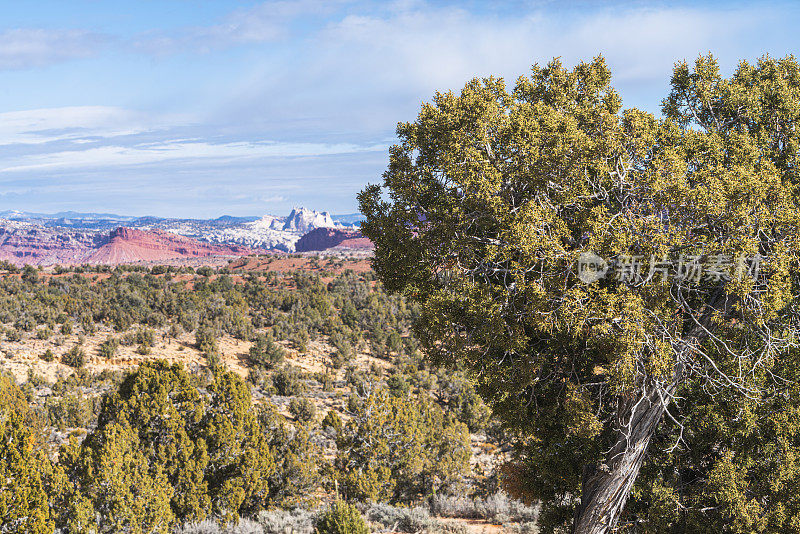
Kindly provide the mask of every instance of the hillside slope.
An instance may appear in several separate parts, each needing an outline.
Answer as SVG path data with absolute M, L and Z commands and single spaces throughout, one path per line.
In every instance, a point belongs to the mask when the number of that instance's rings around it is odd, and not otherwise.
M 179 258 L 201 257 L 222 255 L 237 256 L 252 254 L 253 250 L 244 246 L 202 243 L 194 239 L 158 230 L 144 231 L 123 227 L 119 227 L 110 233 L 108 242 L 92 253 L 87 259 L 87 263 L 112 264 L 127 263 L 141 261 L 158 261 Z

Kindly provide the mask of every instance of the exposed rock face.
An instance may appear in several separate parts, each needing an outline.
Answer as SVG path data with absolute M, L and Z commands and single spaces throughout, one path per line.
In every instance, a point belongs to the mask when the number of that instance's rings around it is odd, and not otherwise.
M 167 219 L 155 217 L 126 217 L 104 214 L 66 212 L 52 215 L 15 212 L 3 212 L 9 219 L 0 218 L 0 260 L 7 260 L 17 264 L 45 264 L 112 263 L 161 260 L 216 255 L 237 255 L 253 253 L 254 249 L 294 252 L 296 243 L 307 233 L 320 229 L 335 229 L 343 232 L 321 232 L 306 239 L 299 250 L 324 250 L 336 246 L 346 249 L 368 249 L 372 246 L 360 235 L 354 234 L 352 228 L 336 222 L 328 212 L 319 212 L 304 208 L 295 208 L 288 216 L 280 217 L 266 215 L 258 219 L 250 217 L 222 217 L 210 220 L 198 219 Z
M 264 215 L 258 220 L 253 222 L 248 225 L 252 230 L 259 231 L 274 230 L 278 231 L 282 230 L 285 222 L 285 218 L 268 215 Z
M 0 220 L 0 260 L 6 260 L 18 265 L 28 264 L 39 265 L 97 263 L 112 264 L 222 255 L 227 256 L 240 256 L 257 252 L 250 248 L 236 245 L 210 244 L 179 235 L 159 230 L 146 231 L 120 227 L 108 234 L 87 230 L 80 231 L 67 228 L 44 227 L 24 222 Z
M 335 227 L 336 225 L 328 212 L 318 212 L 300 207 L 302 208 L 294 208 L 286 220 L 282 229 L 286 231 L 305 233 L 317 228 L 330 227 Z
M 158 230 L 146 231 L 120 227 L 110 233 L 108 242 L 91 254 L 87 259 L 87 263 L 118 264 L 139 261 L 156 261 L 179 258 L 200 257 L 220 255 L 238 256 L 252 254 L 253 250 L 249 248 L 235 245 L 226 245 L 203 243 L 187 237 Z
M 107 236 L 93 231 L 47 228 L 25 222 L 4 220 L 0 218 L 0 259 L 19 265 L 26 264 L 33 264 L 80 263 L 84 262 L 94 249 L 101 247 L 108 240 Z
M 318 228 L 337 226 L 328 212 L 319 212 L 303 208 L 294 208 L 287 218 L 266 215 L 256 221 L 244 224 L 239 227 L 210 232 L 203 235 L 204 240 L 215 243 L 232 243 L 252 247 L 264 248 L 292 252 L 296 250 L 295 245 L 302 235 Z
M 373 249 L 373 243 L 358 230 L 348 230 L 333 228 L 318 228 L 306 234 L 299 239 L 295 245 L 296 252 L 322 251 L 334 248 L 340 249 L 363 250 Z

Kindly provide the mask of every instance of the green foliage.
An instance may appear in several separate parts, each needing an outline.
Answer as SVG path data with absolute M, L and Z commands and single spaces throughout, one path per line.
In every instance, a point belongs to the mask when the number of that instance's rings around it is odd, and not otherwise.
M 6 331 L 6 340 L 12 342 L 17 342 L 22 339 L 22 335 L 19 330 L 15 328 L 11 328 Z
M 800 497 L 796 490 L 800 485 L 800 469 L 796 461 L 800 454 L 800 355 L 793 351 L 790 358 L 782 359 L 772 371 L 788 383 L 776 383 L 765 376 L 761 396 L 741 402 L 719 401 L 719 398 L 736 398 L 728 386 L 711 392 L 699 380 L 688 383 L 682 392 L 683 400 L 675 407 L 684 413 L 683 430 L 670 419 L 655 437 L 652 456 L 644 466 L 624 519 L 646 533 L 690 531 L 705 534 L 724 532 L 740 534 L 755 532 L 790 532 L 800 521 Z M 737 363 L 729 359 L 726 364 L 734 367 Z
M 423 398 L 389 396 L 384 390 L 377 390 L 355 404 L 352 417 L 339 436 L 337 443 L 339 449 L 336 460 L 337 475 L 341 489 L 348 498 L 369 501 L 407 501 L 431 494 L 441 488 L 454 483 L 467 471 L 471 454 L 469 435 L 466 426 L 459 422 L 448 419 L 438 406 Z
M 105 396 L 96 427 L 79 446 L 65 449 L 63 462 L 79 493 L 86 498 L 100 515 L 100 524 L 114 532 L 125 530 L 167 532 L 176 518 L 198 520 L 212 514 L 234 520 L 239 514 L 263 507 L 267 501 L 269 489 L 266 482 L 274 469 L 274 461 L 265 436 L 253 412 L 248 388 L 234 374 L 218 369 L 203 389 L 181 367 L 158 362 L 144 364 L 124 380 L 117 391 Z
M 73 325 L 71 321 L 67 319 L 62 324 L 60 331 L 62 335 L 69 335 L 72 333 L 73 329 Z
M 269 479 L 269 504 L 286 507 L 312 504 L 314 499 L 313 495 L 321 482 L 321 468 L 325 463 L 321 449 L 313 441 L 307 429 L 303 426 L 291 428 L 280 414 L 271 406 L 267 405 L 262 410 L 259 416 L 262 426 L 269 437 L 269 445 L 276 462 L 275 470 Z
M 48 327 L 44 327 L 37 330 L 36 335 L 37 339 L 44 340 L 45 340 L 49 339 L 52 334 L 52 330 Z
M 249 356 L 251 365 L 257 366 L 266 369 L 271 369 L 283 363 L 285 356 L 285 349 L 276 343 L 273 339 L 271 335 L 258 335 L 249 350 Z
M 396 396 L 403 397 L 407 395 L 410 391 L 411 387 L 409 383 L 402 374 L 396 373 L 391 375 L 387 381 L 387 385 L 391 393 Z
M 116 355 L 119 344 L 119 341 L 115 338 L 110 336 L 98 346 L 98 355 L 102 358 L 108 360 L 113 359 Z
M 316 414 L 316 406 L 310 399 L 304 398 L 293 398 L 290 402 L 289 407 L 289 411 L 298 422 L 305 423 L 312 421 Z
M 22 271 L 21 279 L 26 282 L 35 283 L 39 280 L 39 273 L 37 269 L 31 265 L 26 265 Z
M 370 534 L 363 517 L 356 507 L 343 501 L 335 501 L 327 511 L 320 516 L 315 525 L 315 534 Z
M 491 412 L 476 391 L 472 382 L 464 378 L 457 373 L 449 373 L 441 387 L 442 392 L 446 395 L 446 404 L 449 411 L 459 420 L 466 424 L 471 432 L 477 432 L 485 429 L 489 423 Z
M 20 389 L 5 376 L 0 376 L 0 532 L 24 532 L 34 534 L 51 534 L 55 528 L 48 497 L 49 482 L 53 480 L 53 469 L 36 435 L 37 425 L 27 407 L 27 402 Z
M 62 357 L 62 363 L 71 367 L 78 369 L 84 367 L 86 360 L 85 350 L 79 345 L 73 345 Z
M 174 325 L 208 335 L 207 339 L 245 334 L 251 340 L 255 324 L 270 343 L 255 342 L 259 355 L 250 371 L 259 371 L 254 392 L 261 401 L 256 409 L 250 402 L 248 388 L 235 378 L 223 379 L 223 368 L 198 371 L 196 376 L 162 363 L 148 363 L 129 375 L 94 374 L 84 366 L 60 378 L 52 387 L 52 395 L 44 396 L 33 379 L 25 388 L 47 428 L 31 427 L 31 434 L 54 442 L 57 430 L 77 429 L 58 453 L 59 462 L 45 481 L 53 521 L 66 532 L 167 531 L 180 521 L 198 521 L 215 515 L 227 520 L 268 507 L 313 504 L 332 469 L 319 444 L 332 445 L 327 438 L 346 433 L 340 418 L 331 410 L 326 417 L 327 433 L 300 421 L 313 420 L 311 400 L 294 398 L 294 420 L 288 421 L 273 411 L 263 394 L 303 395 L 320 384 L 332 393 L 335 376 L 326 372 L 308 375 L 272 356 L 270 345 L 280 348 L 299 341 L 307 344 L 330 339 L 343 361 L 354 364 L 355 351 L 365 351 L 371 335 L 381 335 L 387 347 L 400 338 L 403 355 L 409 343 L 407 334 L 415 309 L 399 297 L 387 294 L 370 273 L 344 273 L 323 284 L 317 275 L 268 273 L 243 277 L 243 283 L 199 279 L 192 290 L 178 278 L 171 282 L 135 267 L 114 268 L 109 277 L 91 278 L 95 266 L 78 268 L 84 276 L 40 277 L 39 281 L 21 284 L 19 278 L 0 278 L 0 319 L 20 333 L 69 324 L 65 331 L 82 336 L 95 327 L 104 332 L 113 326 L 119 333 L 103 338 L 94 357 L 113 358 L 115 341 L 126 346 L 151 348 L 159 334 Z M 442 481 L 416 471 L 393 486 L 404 500 L 414 498 L 442 485 Z M 352 385 L 364 394 L 363 384 L 382 380 L 383 368 L 349 373 Z M 433 401 L 444 399 L 431 382 L 429 409 L 452 421 Z M 66 334 L 52 340 L 53 346 L 73 347 Z M 415 375 L 403 373 L 414 392 L 418 385 Z M 356 396 L 352 409 L 359 410 Z M 433 462 L 434 452 L 424 461 Z
M 136 333 L 136 343 L 142 346 L 150 348 L 155 346 L 155 335 L 153 330 L 149 328 L 140 328 Z
M 76 476 L 81 497 L 90 503 L 97 517 L 97 532 L 149 532 L 168 533 L 175 516 L 170 506 L 171 488 L 166 474 L 160 464 L 152 465 L 137 432 L 128 425 L 113 422 L 104 426 L 101 439 L 96 439 L 97 434 L 93 433 L 86 438 L 93 440 L 86 446 L 82 447 L 76 458 L 68 447 L 62 451 L 64 464 L 68 466 L 68 472 Z M 92 529 L 91 519 L 86 516 L 82 529 Z
M 201 327 L 199 344 L 204 352 L 214 347 L 213 339 L 226 335 L 239 339 L 253 339 L 255 324 L 260 329 L 268 327 L 274 341 L 304 348 L 313 340 L 329 335 L 345 361 L 351 358 L 356 347 L 370 330 L 408 332 L 413 311 L 400 297 L 388 295 L 379 284 L 373 285 L 373 274 L 346 272 L 337 276 L 328 284 L 322 284 L 317 274 L 267 273 L 263 276 L 247 276 L 242 283 L 233 284 L 229 276 L 202 278 L 190 281 L 169 281 L 163 276 L 154 275 L 142 266 L 117 266 L 112 270 L 106 267 L 84 266 L 61 270 L 73 274 L 24 283 L 14 277 L 0 278 L 0 323 L 13 324 L 21 338 L 23 331 L 33 331 L 38 324 L 54 329 L 59 325 L 64 336 L 72 335 L 77 323 L 87 333 L 96 326 L 107 325 L 116 328 L 120 344 L 154 346 L 154 328 L 167 328 L 172 338 L 180 333 L 176 326 L 189 333 Z M 110 272 L 110 277 L 75 276 L 78 271 L 85 273 Z
M 306 387 L 301 378 L 300 372 L 296 367 L 289 365 L 285 365 L 276 371 L 272 376 L 272 382 L 278 395 L 287 396 L 295 396 L 300 395 L 305 392 Z
M 169 337 L 173 339 L 177 339 L 180 336 L 181 332 L 181 326 L 175 323 L 171 324 L 169 329 L 168 332 Z
M 45 407 L 48 423 L 62 430 L 68 427 L 75 428 L 82 428 L 87 426 L 93 414 L 92 403 L 85 399 L 79 389 L 76 394 L 67 394 L 60 397 L 52 397 L 47 399 L 45 403 Z
M 199 351 L 207 354 L 218 352 L 218 347 L 217 340 L 218 334 L 211 326 L 202 326 L 197 328 L 195 335 L 195 343 L 196 347 Z
M 333 410 L 329 410 L 325 416 L 322 420 L 320 425 L 323 430 L 329 429 L 334 432 L 335 435 L 338 435 L 343 429 L 343 423 L 341 419 L 337 413 Z
M 438 93 L 413 122 L 398 124 L 399 143 L 392 148 L 383 186 L 370 186 L 361 193 L 362 231 L 377 245 L 372 267 L 389 290 L 402 292 L 421 308 L 414 330 L 433 361 L 467 368 L 477 381 L 477 389 L 517 440 L 517 457 L 508 475 L 524 498 L 543 502 L 543 532 L 566 528 L 579 501 L 588 502 L 609 484 L 637 475 L 638 463 L 667 408 L 693 424 L 685 428 L 705 457 L 677 454 L 661 466 L 646 463 L 635 490 L 637 512 L 649 517 L 653 532 L 676 531 L 790 531 L 799 525 L 793 501 L 777 489 L 793 476 L 780 465 L 793 462 L 794 433 L 763 434 L 774 411 L 748 408 L 751 396 L 769 395 L 771 370 L 796 340 L 800 222 L 798 158 L 800 154 L 800 67 L 793 57 L 744 62 L 726 79 L 711 56 L 675 66 L 663 120 L 636 109 L 624 109 L 602 57 L 568 70 L 558 61 L 535 66 L 510 89 L 501 78 L 473 79 L 458 93 Z M 577 259 L 588 251 L 613 261 L 628 255 L 677 263 L 682 258 L 764 256 L 760 276 L 707 277 L 693 282 L 671 274 L 648 281 L 608 277 L 590 285 L 578 280 Z M 754 425 L 736 440 L 722 413 Z M 379 352 L 388 350 L 379 331 L 371 340 Z M 692 477 L 699 477 L 686 498 L 680 498 Z M 627 488 L 612 497 L 624 506 Z M 690 394 L 686 402 L 671 407 L 670 401 Z M 699 413 L 714 414 L 712 423 L 703 423 Z M 704 398 L 709 387 L 721 393 Z M 667 469 L 679 469 L 678 482 Z M 641 408 L 648 417 L 632 417 Z

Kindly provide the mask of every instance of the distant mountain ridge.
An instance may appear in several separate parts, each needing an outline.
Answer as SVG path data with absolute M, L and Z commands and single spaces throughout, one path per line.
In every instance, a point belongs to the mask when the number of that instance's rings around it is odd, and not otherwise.
M 81 212 L 69 211 L 53 213 L 49 214 L 29 212 L 14 210 L 8 210 L 4 211 L 0 211 L 0 218 L 12 220 L 43 219 L 49 219 L 53 220 L 62 219 L 103 220 L 109 220 L 128 221 L 136 219 L 136 217 L 124 216 L 116 214 L 104 213 Z
M 0 211 L 0 219 L 20 221 L 38 221 L 63 222 L 72 227 L 78 227 L 82 224 L 88 224 L 94 227 L 98 223 L 104 223 L 112 227 L 117 223 L 131 223 L 135 226 L 172 221 L 192 222 L 223 225 L 233 225 L 254 222 L 265 217 L 271 217 L 285 222 L 287 218 L 291 218 L 292 214 L 287 217 L 283 217 L 271 215 L 257 216 L 238 216 L 224 215 L 210 219 L 175 218 L 152 216 L 129 216 L 110 213 L 81 212 L 69 211 L 50 213 L 29 212 L 17 210 Z M 318 212 L 301 207 L 292 209 L 292 213 L 298 212 L 306 212 L 324 214 L 329 217 L 333 223 L 348 226 L 356 225 L 365 219 L 360 213 L 334 215 L 326 211 Z
M 195 257 L 209 255 L 243 255 L 258 251 L 274 251 L 295 252 L 298 241 L 304 236 L 319 229 L 327 229 L 331 231 L 316 234 L 306 241 L 301 250 L 324 250 L 332 247 L 349 248 L 362 250 L 371 246 L 366 238 L 353 234 L 359 227 L 350 222 L 358 219 L 357 213 L 342 216 L 346 223 L 327 212 L 296 207 L 286 216 L 239 217 L 223 216 L 213 219 L 177 219 L 154 217 L 132 217 L 101 213 L 62 212 L 47 214 L 12 211 L 0 212 L 0 258 L 19 264 L 27 263 L 41 264 L 96 262 L 121 263 L 136 261 L 156 261 L 173 257 Z M 97 250 L 106 247 L 102 253 Z

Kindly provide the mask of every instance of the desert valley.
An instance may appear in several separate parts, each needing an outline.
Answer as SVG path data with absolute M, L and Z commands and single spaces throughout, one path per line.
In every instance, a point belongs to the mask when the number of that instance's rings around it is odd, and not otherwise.
M 4 1 L 0 19 L 0 534 L 800 534 L 800 64 L 797 47 L 800 3 L 787 0 L 581 0 L 575 1 L 321 0 Z

